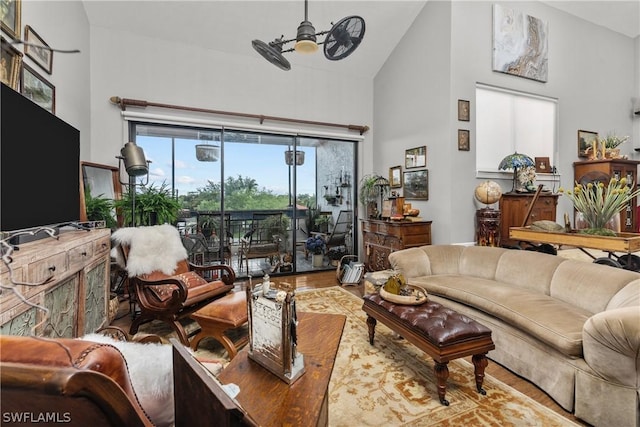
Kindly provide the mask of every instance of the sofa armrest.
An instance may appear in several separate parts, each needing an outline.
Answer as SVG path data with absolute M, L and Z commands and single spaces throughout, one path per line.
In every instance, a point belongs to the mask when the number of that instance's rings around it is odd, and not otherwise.
M 607 380 L 631 387 L 637 387 L 640 383 L 640 372 L 638 368 L 640 364 L 640 307 L 636 306 L 604 311 L 596 314 L 587 320 L 583 328 L 583 347 L 584 359 L 593 370 Z

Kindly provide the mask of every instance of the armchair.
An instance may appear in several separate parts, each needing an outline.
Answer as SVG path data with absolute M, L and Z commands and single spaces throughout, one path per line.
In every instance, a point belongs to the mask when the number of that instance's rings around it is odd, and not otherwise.
M 3 416 L 22 416 L 22 422 L 15 423 L 21 425 L 37 421 L 33 418 L 25 419 L 25 415 L 57 417 L 42 424 L 61 423 L 65 425 L 101 427 L 116 426 L 149 427 L 154 425 L 139 402 L 131 384 L 127 370 L 127 365 L 121 353 L 114 346 L 73 339 L 55 339 L 2 335 L 0 339 L 0 381 L 2 385 L 0 392 Z
M 184 328 L 179 321 L 225 295 L 233 289 L 236 275 L 232 268 L 226 265 L 196 265 L 189 262 L 187 252 L 182 243 L 177 229 L 169 224 L 155 226 L 122 228 L 111 234 L 114 242 L 113 254 L 118 264 L 125 269 L 133 287 L 134 297 L 141 312 L 133 321 L 130 328 L 131 335 L 137 333 L 139 326 L 152 320 L 159 320 L 167 323 L 177 334 L 182 344 L 189 346 L 188 337 Z

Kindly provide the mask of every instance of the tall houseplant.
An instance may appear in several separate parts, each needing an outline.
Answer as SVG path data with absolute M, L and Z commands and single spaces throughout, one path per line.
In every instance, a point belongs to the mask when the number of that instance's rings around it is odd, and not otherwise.
M 133 187 L 129 187 L 123 195 L 122 199 L 116 201 L 114 206 L 122 212 L 125 225 L 134 224 L 137 226 L 144 226 L 167 223 L 174 224 L 177 220 L 180 209 L 180 203 L 172 196 L 167 184 L 164 183 L 158 187 L 153 185 L 145 186 L 141 186 L 139 191 L 135 192 L 135 213 L 131 212 L 132 205 Z M 131 220 L 135 217 L 135 223 Z
M 358 198 L 361 204 L 366 210 L 367 217 L 377 217 L 381 212 L 381 207 L 378 207 L 376 201 L 381 197 L 383 198 L 387 196 L 389 191 L 389 185 L 384 186 L 378 185 L 381 181 L 387 179 L 377 174 L 369 174 L 363 176 L 360 180 Z

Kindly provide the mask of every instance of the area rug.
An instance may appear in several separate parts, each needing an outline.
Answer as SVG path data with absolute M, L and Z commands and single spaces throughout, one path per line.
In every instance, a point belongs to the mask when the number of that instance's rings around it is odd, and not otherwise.
M 448 407 L 441 405 L 437 394 L 433 360 L 380 323 L 377 324 L 374 347 L 369 344 L 365 313 L 361 309 L 363 300 L 339 286 L 329 288 L 297 292 L 296 297 L 298 311 L 344 314 L 347 318 L 329 386 L 329 427 L 404 426 L 574 426 L 579 426 L 514 389 L 487 375 L 484 382 L 485 396 L 476 391 L 472 364 L 469 358 L 450 361 L 446 396 L 450 403 Z M 223 362 L 227 352 L 213 340 L 205 340 L 195 355 L 208 359 L 217 358 Z

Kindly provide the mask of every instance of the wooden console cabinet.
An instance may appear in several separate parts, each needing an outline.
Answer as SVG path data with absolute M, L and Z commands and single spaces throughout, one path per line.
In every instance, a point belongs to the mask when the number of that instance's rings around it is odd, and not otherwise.
M 574 178 L 577 183 L 586 183 L 595 180 L 602 180 L 603 177 L 607 177 L 605 184 L 607 184 L 610 178 L 615 177 L 619 179 L 624 177 L 629 182 L 634 184 L 634 190 L 638 183 L 637 174 L 637 169 L 640 161 L 620 159 L 605 159 L 601 160 L 592 160 L 588 161 L 574 162 Z M 629 203 L 626 208 L 620 212 L 620 226 L 622 232 L 638 232 L 638 223 L 636 215 L 637 198 L 633 198 Z
M 556 209 L 559 195 L 550 193 L 541 193 L 538 198 L 532 210 L 527 224 L 522 224 L 525 218 L 535 193 L 506 193 L 502 195 L 499 203 L 501 222 L 501 245 L 513 246 L 519 243 L 509 239 L 509 227 L 521 227 L 536 221 L 543 220 L 556 221 Z
M 364 261 L 367 271 L 375 271 L 384 270 L 390 268 L 388 257 L 391 252 L 411 247 L 427 245 L 431 245 L 431 221 L 414 222 L 373 220 L 362 220 L 363 240 L 363 244 L 365 256 Z
M 3 262 L 0 266 L 0 279 L 5 287 L 12 286 L 12 282 L 33 283 L 43 283 L 35 286 L 27 285 L 15 285 L 16 289 L 29 303 L 22 301 L 12 290 L 4 289 L 0 295 L 0 334 L 23 335 L 30 335 L 71 338 L 81 336 L 95 331 L 106 324 L 108 316 L 111 229 L 97 229 L 89 231 L 64 231 L 55 239 L 49 237 L 36 241 L 19 245 L 19 249 L 12 253 L 11 272 Z M 42 309 L 35 306 L 43 307 L 48 310 L 48 314 Z

